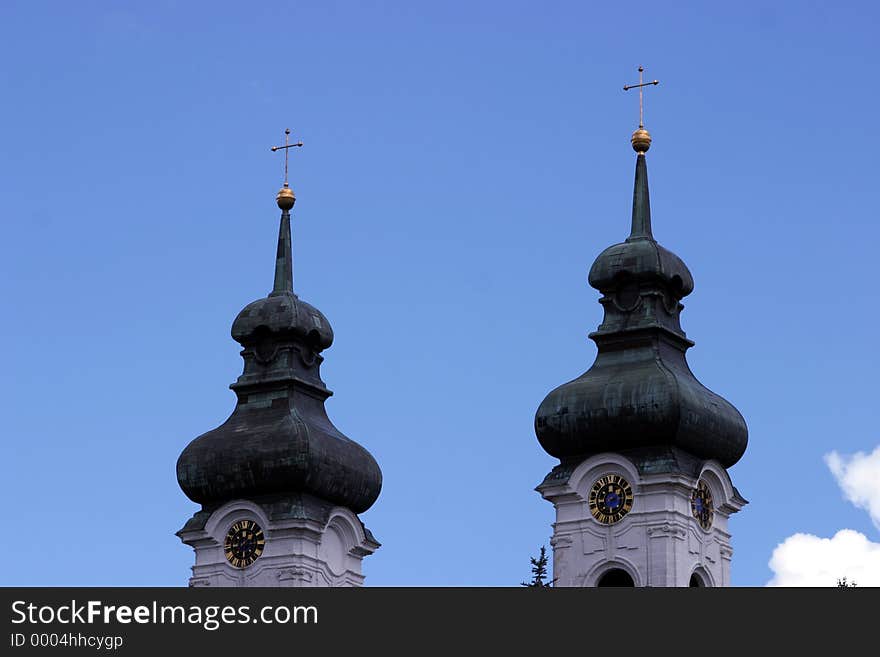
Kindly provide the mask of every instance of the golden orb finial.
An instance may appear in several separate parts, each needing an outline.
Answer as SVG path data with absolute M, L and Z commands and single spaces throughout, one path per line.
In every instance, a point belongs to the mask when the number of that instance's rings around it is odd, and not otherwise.
M 295 196 L 293 190 L 289 188 L 288 184 L 284 182 L 284 186 L 281 188 L 276 196 L 276 202 L 279 208 L 283 211 L 289 211 L 295 205 Z
M 643 154 L 649 150 L 652 140 L 650 133 L 642 127 L 641 127 L 634 131 L 631 138 L 631 143 L 634 150 L 639 154 Z

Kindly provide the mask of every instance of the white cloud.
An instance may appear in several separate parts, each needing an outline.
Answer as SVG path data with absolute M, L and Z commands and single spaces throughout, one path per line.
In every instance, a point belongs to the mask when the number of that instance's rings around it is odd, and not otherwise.
M 836 586 L 838 578 L 846 576 L 849 581 L 855 581 L 858 586 L 880 586 L 880 543 L 871 542 L 865 535 L 850 529 L 839 530 L 831 539 L 800 533 L 789 537 L 774 550 L 769 565 L 775 575 L 767 585 L 788 587 L 805 586 Z
M 880 530 L 880 445 L 871 454 L 860 452 L 850 456 L 842 456 L 835 451 L 825 455 L 825 461 L 832 472 L 848 500 L 858 507 L 868 511 L 875 526 Z
M 774 549 L 769 565 L 774 574 L 767 586 L 836 586 L 837 579 L 845 577 L 861 586 L 880 587 L 880 543 L 872 542 L 862 533 L 849 529 L 842 529 L 831 538 L 823 538 L 810 534 L 798 533 L 787 538 Z M 847 499 L 859 508 L 867 510 L 875 526 L 880 530 L 880 445 L 871 454 L 861 452 L 851 455 L 841 455 L 834 451 L 825 455 L 824 459 Z

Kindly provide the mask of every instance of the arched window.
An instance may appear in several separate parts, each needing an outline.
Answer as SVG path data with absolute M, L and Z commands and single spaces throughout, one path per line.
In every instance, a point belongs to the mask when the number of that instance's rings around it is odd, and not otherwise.
M 597 582 L 597 587 L 634 587 L 635 585 L 631 576 L 624 570 L 617 568 L 606 571 Z
M 706 585 L 705 581 L 701 575 L 696 572 L 694 572 L 691 576 L 689 583 L 689 587 L 705 587 Z

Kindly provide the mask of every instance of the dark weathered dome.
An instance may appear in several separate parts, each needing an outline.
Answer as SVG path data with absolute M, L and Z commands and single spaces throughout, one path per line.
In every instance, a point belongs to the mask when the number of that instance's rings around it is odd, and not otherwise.
M 702 385 L 688 369 L 682 350 L 675 356 L 676 346 L 665 342 L 662 337 L 641 336 L 643 343 L 639 348 L 634 345 L 627 351 L 601 352 L 588 372 L 550 392 L 539 407 L 535 423 L 538 439 L 545 451 L 559 459 L 638 447 L 674 446 L 706 459 L 716 459 L 726 468 L 739 461 L 747 445 L 747 427 L 741 414 L 728 402 Z M 657 354 L 668 351 L 662 358 Z
M 325 316 L 313 306 L 301 300 L 294 293 L 282 293 L 254 301 L 241 310 L 232 325 L 232 337 L 238 342 L 244 344 L 259 333 L 261 328 L 274 333 L 287 332 L 307 338 L 322 350 L 332 345 L 333 339 L 333 331 Z
M 378 464 L 367 450 L 341 433 L 328 418 L 323 402 L 332 394 L 320 377 L 321 351 L 333 343 L 333 331 L 322 313 L 293 294 L 289 215 L 286 210 L 282 214 L 274 289 L 269 296 L 247 305 L 234 320 L 231 335 L 243 345 L 244 372 L 231 387 L 237 395 L 237 404 L 231 416 L 220 426 L 196 438 L 184 449 L 177 462 L 177 479 L 182 489 L 191 500 L 207 505 L 239 498 L 256 498 L 268 495 L 307 493 L 359 513 L 371 507 L 380 493 L 382 477 Z
M 637 156 L 636 174 L 633 198 L 633 208 L 631 234 L 624 242 L 607 247 L 595 260 L 589 273 L 589 284 L 603 293 L 625 281 L 637 280 L 649 282 L 653 277 L 668 285 L 678 299 L 690 294 L 694 287 L 692 275 L 683 261 L 676 255 L 657 243 L 652 234 L 650 207 L 645 154 Z
M 744 420 L 734 406 L 702 385 L 690 371 L 684 352 L 693 345 L 680 326 L 681 299 L 693 290 L 693 279 L 683 260 L 657 243 L 652 236 L 645 155 L 641 152 L 637 157 L 631 237 L 601 252 L 590 270 L 589 283 L 603 294 L 600 302 L 606 311 L 603 322 L 591 336 L 599 348 L 595 363 L 586 373 L 550 392 L 537 410 L 535 426 L 538 439 L 545 451 L 561 459 L 632 448 L 655 446 L 675 446 L 704 459 L 716 459 L 726 467 L 735 464 L 746 450 L 748 431 Z
M 675 254 L 663 247 L 654 240 L 644 237 L 636 237 L 608 247 L 596 258 L 589 273 L 589 284 L 602 292 L 615 286 L 621 277 L 629 277 L 640 280 L 655 277 L 664 281 L 675 291 L 679 299 L 693 292 L 694 284 L 692 275 L 683 261 Z
M 321 396 L 302 391 L 279 389 L 273 392 L 263 391 L 239 395 L 239 402 L 229 419 L 219 427 L 198 437 L 185 448 L 177 462 L 177 479 L 184 493 L 195 502 L 206 504 L 240 498 L 254 498 L 266 495 L 304 492 L 349 508 L 356 513 L 363 512 L 375 502 L 381 489 L 382 476 L 378 464 L 368 451 L 342 434 L 327 417 Z

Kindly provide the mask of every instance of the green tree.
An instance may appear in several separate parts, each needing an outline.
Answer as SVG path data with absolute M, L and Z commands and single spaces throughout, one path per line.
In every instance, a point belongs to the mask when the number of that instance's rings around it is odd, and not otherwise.
M 544 582 L 548 575 L 548 558 L 546 552 L 545 546 L 541 546 L 539 556 L 530 558 L 531 565 L 532 579 L 530 582 L 521 582 L 521 585 L 527 587 L 551 587 L 553 582 Z

